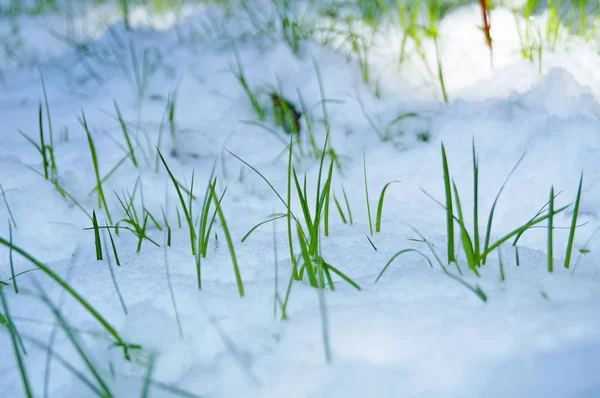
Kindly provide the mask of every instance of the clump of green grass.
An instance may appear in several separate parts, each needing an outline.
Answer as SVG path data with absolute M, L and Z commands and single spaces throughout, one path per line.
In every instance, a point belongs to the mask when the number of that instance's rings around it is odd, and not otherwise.
M 524 155 L 519 160 L 502 185 L 492 205 L 488 218 L 483 248 L 480 243 L 478 198 L 479 174 L 479 165 L 474 142 L 472 147 L 473 181 L 473 228 L 468 230 L 463 212 L 460 195 L 456 184 L 451 177 L 444 145 L 442 143 L 441 147 L 444 189 L 447 203 L 443 204 L 424 191 L 423 192 L 443 208 L 446 214 L 447 234 L 447 250 L 448 256 L 447 265 L 454 263 L 459 274 L 462 274 L 454 249 L 454 225 L 458 223 L 461 244 L 469 269 L 479 277 L 479 267 L 485 264 L 486 258 L 508 240 L 515 238 L 514 244 L 527 231 L 544 221 L 548 221 L 548 271 L 552 273 L 553 267 L 552 253 L 553 249 L 553 220 L 554 216 L 566 210 L 570 205 L 555 208 L 554 203 L 555 194 L 553 187 L 551 190 L 547 213 L 539 212 L 528 221 L 493 242 L 491 240 L 491 231 L 495 208 L 499 198 L 508 180 L 522 160 Z M 445 273 L 458 281 L 474 292 L 485 302 L 486 297 L 482 290 L 476 286 L 470 286 L 461 278 L 448 272 L 448 271 L 426 239 L 419 233 L 422 242 L 427 244 Z M 377 279 L 378 281 L 394 259 L 403 254 L 414 252 L 426 257 L 424 254 L 414 249 L 403 249 L 394 255 L 390 261 L 385 265 Z M 572 221 L 572 231 L 576 226 L 576 215 L 574 215 L 574 227 Z M 581 186 L 579 186 L 577 202 L 579 202 Z M 567 244 L 572 247 L 572 237 Z M 502 268 L 501 275 L 505 274 Z M 428 260 L 430 266 L 432 261 Z

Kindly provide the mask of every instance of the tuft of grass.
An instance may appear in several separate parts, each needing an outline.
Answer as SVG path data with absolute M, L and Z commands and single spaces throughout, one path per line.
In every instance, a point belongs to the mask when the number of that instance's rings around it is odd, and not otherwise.
M 450 188 L 451 178 L 448 168 L 445 150 L 442 143 L 442 157 L 444 173 L 444 183 L 447 195 L 445 206 L 423 190 L 423 192 L 446 210 L 448 234 L 453 234 L 454 222 L 458 223 L 460 229 L 462 246 L 466 256 L 469 267 L 477 276 L 479 274 L 477 267 L 481 266 L 488 255 L 509 239 L 515 238 L 515 246 L 517 240 L 528 230 L 547 219 L 549 223 L 555 215 L 567 209 L 570 205 L 564 206 L 557 209 L 554 208 L 554 192 L 552 189 L 551 209 L 548 210 L 547 214 L 541 216 L 543 209 L 527 222 L 502 237 L 492 244 L 490 244 L 490 234 L 494 211 L 498 199 L 507 181 L 523 158 L 523 156 L 515 166 L 505 181 L 496 197 L 489 215 L 485 241 L 483 251 L 474 242 L 472 237 L 478 235 L 478 227 L 473 227 L 473 232 L 469 232 L 466 227 L 463 215 L 459 192 L 454 181 L 452 184 L 454 200 L 448 191 Z M 477 156 L 473 148 L 473 169 L 474 179 L 473 179 L 475 195 L 477 196 L 479 171 Z M 453 250 L 453 236 L 451 246 L 450 241 L 452 240 L 448 237 L 448 251 Z M 457 215 L 454 215 L 450 208 L 454 202 L 457 210 Z M 475 196 L 475 214 L 478 212 L 477 206 L 478 200 Z M 460 272 L 456 259 L 453 255 L 455 264 Z M 551 236 L 549 236 L 549 246 L 551 243 Z M 477 237 L 475 242 L 479 242 Z

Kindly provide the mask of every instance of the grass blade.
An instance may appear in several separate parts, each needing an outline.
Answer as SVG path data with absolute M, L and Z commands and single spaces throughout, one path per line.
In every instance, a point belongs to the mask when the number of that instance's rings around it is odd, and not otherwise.
M 220 202 L 216 198 L 218 197 L 216 196 L 214 184 L 211 188 L 211 194 L 215 204 L 227 243 L 232 261 L 234 269 L 238 290 L 240 297 L 244 297 L 244 289 L 242 280 L 238 265 L 233 243 L 222 209 Z
M 405 249 L 401 250 L 392 256 L 390 260 L 386 263 L 382 270 L 377 277 L 374 283 L 377 283 L 394 260 L 401 255 L 404 254 L 413 252 L 418 254 L 425 258 L 431 267 L 433 267 L 433 266 L 430 259 L 424 254 L 420 251 L 416 249 L 408 248 L 410 249 Z
M 548 210 L 548 220 L 547 243 L 547 266 L 548 272 L 553 272 L 553 229 L 554 207 L 554 188 L 552 185 L 550 192 L 550 196 Z
M 386 184 L 383 188 L 381 192 L 379 200 L 377 209 L 376 222 L 376 228 L 375 230 L 378 234 L 381 230 L 381 223 L 382 213 L 384 201 L 384 197 L 387 189 L 391 184 L 396 183 L 400 183 L 400 181 L 391 181 Z
M 583 179 L 583 172 L 580 177 L 576 198 L 575 202 L 573 215 L 572 217 L 569 235 L 566 252 L 564 266 L 567 269 L 569 269 L 574 241 L 575 232 L 576 228 L 580 202 L 581 194 Z
M 451 191 L 449 170 L 448 166 L 446 152 L 442 142 L 441 146 L 443 169 L 443 174 L 445 190 L 446 206 L 447 240 L 448 264 L 456 261 L 454 250 L 454 227 L 453 216 L 452 195 Z
M 368 188 L 367 176 L 366 161 L 366 155 L 364 149 L 363 152 L 363 162 L 364 182 L 366 199 L 367 211 L 369 226 L 370 230 L 370 234 L 373 235 L 373 228 L 371 215 L 370 202 Z

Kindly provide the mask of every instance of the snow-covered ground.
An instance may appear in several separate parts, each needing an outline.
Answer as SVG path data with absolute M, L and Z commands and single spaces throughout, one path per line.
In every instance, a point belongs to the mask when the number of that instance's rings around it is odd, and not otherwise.
M 492 10 L 493 57 L 486 45 L 478 2 L 451 9 L 439 22 L 438 50 L 425 36 L 420 47 L 408 39 L 403 63 L 399 65 L 404 32 L 394 21 L 395 10 L 383 16 L 377 28 L 351 16 L 356 7 L 334 11 L 320 2 L 301 2 L 286 14 L 311 32 L 295 53 L 283 34 L 271 1 L 189 6 L 158 13 L 132 6 L 128 32 L 117 3 L 79 9 L 68 17 L 61 11 L 0 19 L 0 185 L 0 239 L 15 246 L 0 244 L 0 286 L 5 306 L 0 307 L 0 396 L 26 396 L 22 374 L 26 374 L 34 396 L 65 397 L 110 396 L 149 396 L 256 397 L 600 397 L 600 263 L 595 256 L 600 244 L 600 117 L 600 38 L 591 28 L 580 36 L 561 25 L 556 39 L 548 34 L 549 13 L 542 8 L 528 22 L 504 5 Z M 284 321 L 280 304 L 285 299 L 292 268 L 286 217 L 260 226 L 242 244 L 241 240 L 254 225 L 286 211 L 289 135 L 276 125 L 269 93 L 275 91 L 304 113 L 292 160 L 302 186 L 304 175 L 313 216 L 320 160 L 318 154 L 329 131 L 325 173 L 334 154 L 327 237 L 320 228 L 320 256 L 361 286 L 359 291 L 332 273 L 336 290 L 311 288 L 307 278 L 292 283 Z M 547 203 L 553 185 L 556 209 L 575 202 L 581 172 L 583 183 L 570 269 L 563 268 L 574 205 L 554 216 L 554 272 L 548 272 L 548 220 L 526 231 L 518 242 L 518 263 L 512 238 L 492 253 L 477 275 L 469 269 L 455 222 L 457 265 L 447 265 L 446 211 L 422 191 L 445 203 L 441 142 L 445 146 L 450 173 L 458 189 L 468 231 L 473 231 L 473 142 L 479 161 L 479 226 L 482 247 L 489 211 L 501 186 L 525 152 L 497 202 L 491 234 L 493 242 L 531 220 Z M 225 229 L 217 214 L 202 266 L 202 290 L 198 289 L 196 263 L 184 214 L 190 207 L 193 226 L 198 232 L 207 183 L 217 175 L 216 195 L 227 189 L 220 205 L 233 243 L 245 294 L 240 298 Z M 98 262 L 91 214 L 93 210 L 101 228 L 126 218 L 129 197 L 147 236 L 138 253 L 138 236 L 126 230 L 98 230 L 104 258 Z M 46 147 L 50 145 L 51 126 L 56 170 L 45 179 L 42 155 L 23 134 L 40 143 L 40 108 Z M 389 182 L 382 208 L 381 232 L 371 231 L 365 195 L 365 163 L 373 225 L 382 188 Z M 235 74 L 242 73 L 266 114 L 262 122 Z M 93 143 L 110 217 L 100 204 L 90 138 Z M 394 254 L 406 248 L 419 249 L 432 263 L 413 251 L 398 256 L 376 284 L 375 279 Z M 16 277 L 17 293 L 12 275 L 38 268 L 20 249 L 56 273 L 54 279 L 40 269 Z M 129 153 L 115 104 L 130 135 L 137 167 Z M 181 186 L 185 210 L 156 148 Z M 291 211 L 304 220 L 293 178 Z M 142 347 L 129 349 L 129 361 L 114 343 L 119 339 Z M 296 257 L 302 252 L 295 224 L 290 228 Z M 449 101 L 444 103 L 438 73 L 438 54 Z M 532 61 L 522 57 L 523 37 L 531 42 Z M 432 244 L 448 275 L 414 228 Z M 353 223 L 344 223 L 334 201 L 334 194 L 347 221 L 351 208 Z M 257 169 L 283 198 L 277 196 L 264 179 L 235 156 Z M 353 34 L 365 39 L 353 48 Z M 312 128 L 316 147 L 311 146 L 308 125 Z M 97 310 L 95 318 L 80 300 Z M 121 263 L 117 267 L 112 238 Z

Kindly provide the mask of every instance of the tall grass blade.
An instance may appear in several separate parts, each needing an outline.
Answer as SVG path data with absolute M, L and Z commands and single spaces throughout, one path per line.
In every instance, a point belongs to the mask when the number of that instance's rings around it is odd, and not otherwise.
M 580 177 L 574 208 L 569 234 L 566 252 L 564 266 L 567 269 L 569 269 L 574 241 L 575 232 L 577 225 L 577 221 L 579 210 L 581 195 L 583 179 L 583 172 Z
M 443 172 L 445 190 L 446 206 L 447 240 L 448 264 L 456 261 L 454 245 L 454 232 L 453 211 L 451 187 L 449 171 L 446 153 L 443 143 L 441 145 Z
M 367 210 L 368 219 L 370 231 L 370 234 L 373 235 L 373 228 L 371 215 L 370 202 L 369 194 L 368 189 L 367 173 L 366 162 L 366 154 L 364 150 L 363 151 L 363 167 L 364 181 L 365 191 Z
M 244 289 L 242 280 L 233 243 L 222 209 L 221 204 L 217 198 L 214 185 L 211 188 L 211 194 L 216 207 L 221 224 L 227 243 L 234 269 L 238 290 L 240 297 L 244 297 Z
M 196 255 L 196 248 L 195 243 L 196 239 L 196 235 L 194 226 L 192 216 L 189 212 L 188 208 L 185 201 L 178 183 L 167 164 L 162 154 L 157 147 L 157 152 L 175 188 L 181 204 L 189 229 L 190 238 L 192 251 L 192 255 Z
M 550 192 L 550 196 L 548 210 L 548 220 L 547 243 L 547 266 L 548 272 L 553 272 L 553 229 L 554 207 L 554 188 L 552 185 Z

